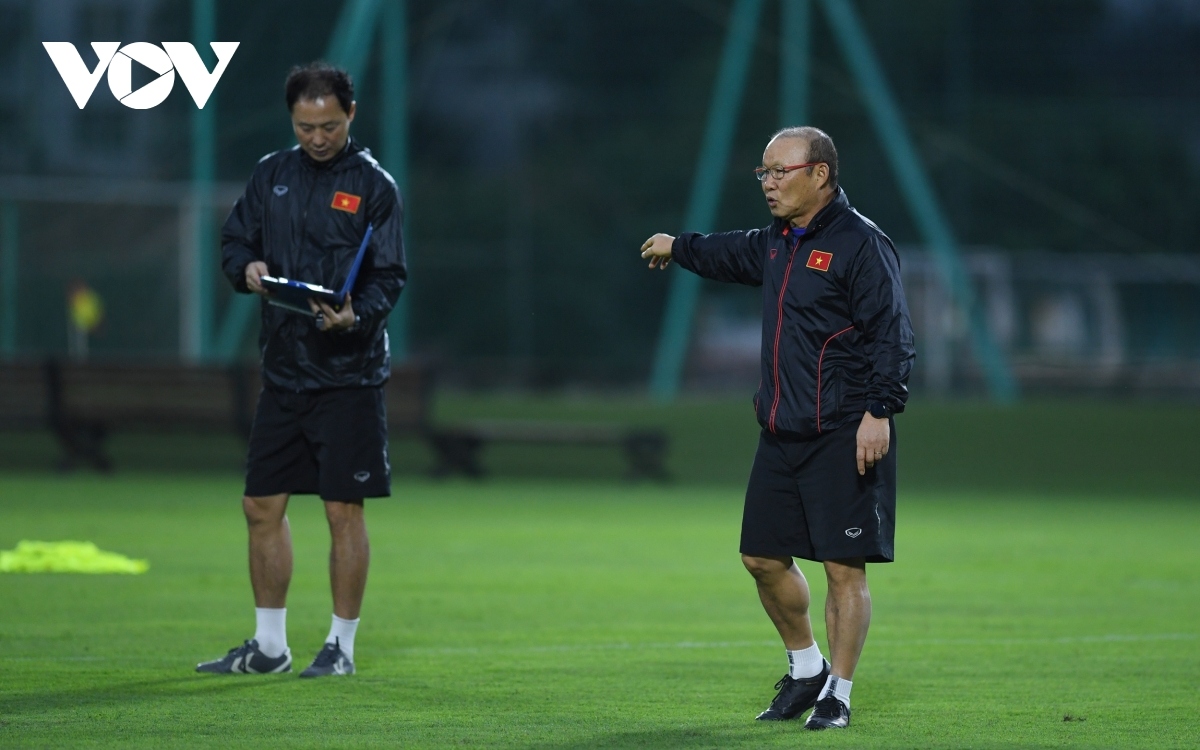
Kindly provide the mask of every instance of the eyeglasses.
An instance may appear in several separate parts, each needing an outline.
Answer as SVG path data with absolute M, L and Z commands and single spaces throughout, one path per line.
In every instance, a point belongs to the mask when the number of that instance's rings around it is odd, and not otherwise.
M 777 180 L 782 179 L 788 172 L 808 167 L 812 167 L 825 162 L 811 162 L 809 163 L 777 167 L 761 167 L 755 168 L 755 175 L 757 180 L 761 182 L 765 180 L 768 175 Z

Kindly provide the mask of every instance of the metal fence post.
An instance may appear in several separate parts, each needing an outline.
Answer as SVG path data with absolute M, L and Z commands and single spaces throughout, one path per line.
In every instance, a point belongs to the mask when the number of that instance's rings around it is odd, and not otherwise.
M 409 211 L 408 179 L 408 127 L 407 0 L 392 0 L 384 5 L 381 40 L 382 56 L 382 136 L 381 153 L 384 165 L 396 180 L 403 202 L 406 225 L 411 215 Z M 409 302 L 410 292 L 405 289 L 388 319 L 389 348 L 394 361 L 402 361 L 407 358 L 409 349 Z M 405 231 L 405 255 L 411 260 L 411 246 L 408 241 L 412 233 Z
M 194 110 L 191 119 L 192 141 L 192 177 L 193 189 L 192 204 L 195 214 L 192 226 L 192 241 L 190 249 L 194 255 L 191 263 L 193 290 L 180 296 L 192 303 L 186 311 L 186 320 L 181 322 L 181 333 L 186 325 L 187 335 L 183 339 L 185 357 L 193 361 L 202 361 L 208 358 L 211 352 L 214 282 L 213 256 L 212 195 L 215 172 L 215 127 L 216 91 L 204 107 Z M 215 0 L 193 0 L 192 8 L 193 42 L 198 51 L 208 48 L 208 43 L 215 40 Z
M 18 300 L 19 214 L 17 204 L 7 200 L 0 207 L 0 269 L 0 358 L 13 360 L 17 353 L 17 329 L 19 309 Z
M 1011 402 L 1017 398 L 1018 389 L 1004 354 L 994 339 L 961 258 L 949 224 L 943 215 L 931 185 L 861 23 L 850 0 L 822 0 L 830 27 L 859 86 L 873 124 L 890 162 L 914 222 L 931 249 L 940 271 L 957 304 L 968 316 L 971 332 L 971 345 L 983 372 L 990 395 L 999 402 Z
M 683 227 L 687 231 L 712 232 L 723 185 L 730 149 L 734 134 L 763 0 L 737 0 L 731 12 L 731 21 L 724 45 L 716 83 L 710 105 L 707 124 Z M 693 325 L 701 280 L 693 274 L 676 270 L 672 276 L 651 378 L 651 392 L 658 400 L 671 401 L 677 395 Z
M 809 70 L 811 11 L 809 0 L 781 0 L 780 49 L 780 127 L 809 125 Z

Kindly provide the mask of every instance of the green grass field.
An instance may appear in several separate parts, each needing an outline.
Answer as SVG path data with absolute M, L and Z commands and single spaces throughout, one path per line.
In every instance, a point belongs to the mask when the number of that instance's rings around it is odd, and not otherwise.
M 0 475 L 0 549 L 24 539 L 81 539 L 152 563 L 143 576 L 0 575 L 0 747 L 286 747 L 761 748 L 1196 747 L 1200 736 L 1200 505 L 1185 463 L 1196 413 L 1161 407 L 1101 413 L 1084 405 L 932 408 L 900 417 L 903 481 L 898 518 L 897 564 L 870 568 L 875 618 L 855 683 L 852 728 L 842 733 L 806 734 L 798 723 L 756 724 L 784 667 L 783 651 L 736 553 L 742 486 L 754 434 L 740 403 L 682 410 L 673 424 L 672 468 L 682 480 L 667 486 L 623 484 L 616 456 L 570 452 L 489 454 L 499 479 L 484 483 L 425 481 L 411 472 L 397 479 L 393 498 L 368 504 L 374 559 L 357 647 L 358 676 L 311 681 L 288 677 L 215 677 L 194 674 L 195 662 L 219 655 L 254 631 L 235 472 L 128 471 L 109 478 L 9 471 Z M 327 536 L 317 500 L 297 497 L 290 513 L 298 558 L 289 604 L 289 640 L 301 666 L 316 652 L 328 627 Z M 514 401 L 459 405 L 463 413 L 537 412 L 651 421 L 665 412 L 584 404 L 547 406 Z M 125 462 L 154 465 L 171 440 L 141 446 L 132 438 L 114 447 Z M 824 599 L 819 566 L 805 563 L 817 603 Z M 398 454 L 394 463 L 415 470 L 425 458 Z M 210 446 L 217 467 L 231 448 Z

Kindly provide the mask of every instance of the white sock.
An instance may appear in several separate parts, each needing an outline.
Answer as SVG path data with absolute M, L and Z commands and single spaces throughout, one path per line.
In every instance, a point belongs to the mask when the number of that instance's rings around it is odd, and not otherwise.
M 818 675 L 824 669 L 824 659 L 818 646 L 815 642 L 810 647 L 799 650 L 786 650 L 789 665 L 790 675 L 793 679 L 807 679 Z
M 836 677 L 831 674 L 827 679 L 826 683 L 819 696 L 818 700 L 825 698 L 831 691 L 848 709 L 850 705 L 850 694 L 852 687 L 852 681 Z
M 286 608 L 256 608 L 256 630 L 254 638 L 257 642 L 259 650 L 267 657 L 277 658 L 287 651 L 286 624 Z
M 353 661 L 354 645 L 356 630 L 360 621 L 358 618 L 352 620 L 342 619 L 335 614 L 332 618 L 331 628 L 325 642 L 332 643 L 336 641 L 347 658 Z

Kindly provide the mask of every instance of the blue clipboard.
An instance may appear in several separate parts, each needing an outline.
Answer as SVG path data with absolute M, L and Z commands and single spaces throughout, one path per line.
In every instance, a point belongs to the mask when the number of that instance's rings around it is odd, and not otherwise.
M 362 263 L 374 226 L 369 224 L 345 282 L 340 290 L 334 291 L 319 285 L 280 277 L 264 276 L 260 279 L 261 286 L 269 292 L 267 299 L 269 304 L 311 316 L 315 316 L 308 303 L 309 298 L 325 302 L 335 310 L 340 309 L 354 285 Z

